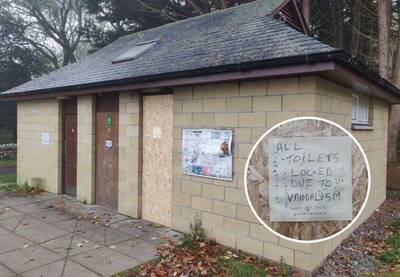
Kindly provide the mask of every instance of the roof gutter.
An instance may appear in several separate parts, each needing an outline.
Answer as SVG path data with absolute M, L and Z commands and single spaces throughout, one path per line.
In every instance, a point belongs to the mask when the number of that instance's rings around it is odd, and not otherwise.
M 308 66 L 320 65 L 324 63 L 334 62 L 349 68 L 362 75 L 366 78 L 394 96 L 400 98 L 400 90 L 388 81 L 382 78 L 369 67 L 342 50 L 334 50 L 334 51 L 315 54 L 295 56 L 265 60 L 256 62 L 242 63 L 185 71 L 163 74 L 102 82 L 42 90 L 30 91 L 6 94 L 1 95 L 2 98 L 10 100 L 18 100 L 25 97 L 34 98 L 46 95 L 50 98 L 52 94 L 62 93 L 65 95 L 75 95 L 77 91 L 86 91 L 89 95 L 91 90 L 110 87 L 125 86 L 135 89 L 139 89 L 142 87 L 162 87 L 184 85 L 190 81 L 185 82 L 181 79 L 192 79 L 192 82 L 198 81 L 198 83 L 234 80 L 232 78 L 242 79 L 261 78 L 261 73 L 253 74 L 257 70 L 269 71 L 270 76 L 274 77 L 301 74 L 301 67 L 298 71 L 292 70 L 288 67 L 303 66 L 304 74 L 310 74 L 322 71 L 335 70 L 333 66 L 318 67 L 311 70 Z M 225 76 L 225 79 L 220 80 L 217 78 L 207 78 L 211 75 L 216 75 Z M 289 69 L 286 75 L 283 68 Z M 277 70 L 282 67 L 282 70 Z M 270 73 L 275 70 L 275 73 Z

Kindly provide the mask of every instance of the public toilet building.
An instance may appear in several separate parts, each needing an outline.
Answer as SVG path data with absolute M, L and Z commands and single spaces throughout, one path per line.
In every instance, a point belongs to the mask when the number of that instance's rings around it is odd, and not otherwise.
M 398 89 L 342 50 L 333 48 L 310 36 L 297 2 L 293 0 L 261 0 L 251 3 L 125 36 L 79 61 L 3 93 L 4 99 L 18 101 L 18 183 L 31 182 L 39 179 L 46 190 L 58 194 L 66 193 L 88 203 L 95 203 L 116 209 L 122 214 L 144 219 L 169 226 L 179 231 L 188 232 L 190 223 L 199 217 L 207 236 L 222 244 L 276 261 L 283 257 L 287 264 L 310 271 L 317 267 L 354 228 L 365 220 L 385 200 L 388 115 L 389 104 L 400 103 L 400 95 Z M 246 160 L 254 144 L 268 128 L 283 120 L 298 116 L 317 116 L 331 120 L 350 130 L 363 146 L 369 159 L 372 177 L 372 187 L 366 209 L 353 227 L 335 239 L 313 244 L 295 243 L 276 236 L 261 225 L 251 211 L 244 192 L 244 174 Z M 232 181 L 182 174 L 182 132 L 184 128 L 233 129 L 232 152 L 233 160 Z

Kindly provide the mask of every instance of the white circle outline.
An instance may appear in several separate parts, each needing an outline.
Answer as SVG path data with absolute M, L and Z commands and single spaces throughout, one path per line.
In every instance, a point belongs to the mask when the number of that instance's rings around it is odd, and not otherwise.
M 368 201 L 370 193 L 371 185 L 371 175 L 369 163 L 368 159 L 361 145 L 355 137 L 350 132 L 340 125 L 330 120 L 318 117 L 310 116 L 304 116 L 302 117 L 297 117 L 282 121 L 276 124 L 265 132 L 257 141 L 254 145 L 248 157 L 245 165 L 244 180 L 245 192 L 247 200 L 252 211 L 255 216 L 260 223 L 270 231 L 274 234 L 286 240 L 297 243 L 318 243 L 323 242 L 336 237 L 343 233 L 353 225 L 360 216 L 364 210 Z M 250 160 L 256 148 L 261 141 L 271 132 L 280 126 L 293 121 L 302 120 L 306 119 L 317 120 L 326 122 L 333 125 L 341 130 L 351 137 L 356 144 L 360 150 L 366 163 L 368 176 L 368 186 L 367 191 L 364 202 L 359 211 L 353 220 L 341 230 L 327 237 L 321 239 L 311 240 L 301 240 L 290 238 L 281 234 L 274 230 L 265 223 L 259 216 L 255 210 L 253 206 L 248 193 L 247 180 L 247 173 Z

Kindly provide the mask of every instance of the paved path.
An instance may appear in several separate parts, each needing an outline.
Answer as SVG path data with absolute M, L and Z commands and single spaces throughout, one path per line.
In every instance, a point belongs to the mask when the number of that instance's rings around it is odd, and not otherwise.
M 155 248 L 164 242 L 167 237 L 174 238 L 178 234 L 165 227 L 159 226 L 143 220 L 135 220 L 120 215 L 107 226 L 95 224 L 78 216 L 53 208 L 53 204 L 61 197 L 48 193 L 43 193 L 39 195 L 21 196 L 11 196 L 7 194 L 0 194 L 0 276 L 22 276 L 47 277 L 68 276 L 75 277 L 108 276 L 114 273 L 122 271 L 155 258 L 156 252 Z

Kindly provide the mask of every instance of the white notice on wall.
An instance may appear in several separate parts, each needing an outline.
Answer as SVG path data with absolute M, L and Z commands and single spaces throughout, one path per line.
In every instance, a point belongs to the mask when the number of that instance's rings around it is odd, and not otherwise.
M 46 145 L 50 144 L 50 133 L 46 132 L 42 132 L 41 135 L 41 140 L 42 144 Z
M 333 221 L 352 220 L 352 173 L 351 152 L 352 141 L 350 137 L 301 137 L 295 138 L 272 138 L 268 140 L 268 149 L 270 157 L 269 168 L 269 177 L 270 183 L 269 196 L 270 218 L 271 222 Z
M 232 148 L 233 130 L 225 129 L 182 129 L 182 169 L 184 174 L 222 179 L 227 180 L 232 180 Z
M 113 141 L 108 139 L 106 140 L 105 141 L 105 146 L 107 149 L 111 149 L 113 144 L 112 142 Z
M 161 137 L 161 127 L 157 126 L 158 127 L 153 127 L 153 138 L 155 138 L 160 139 Z

